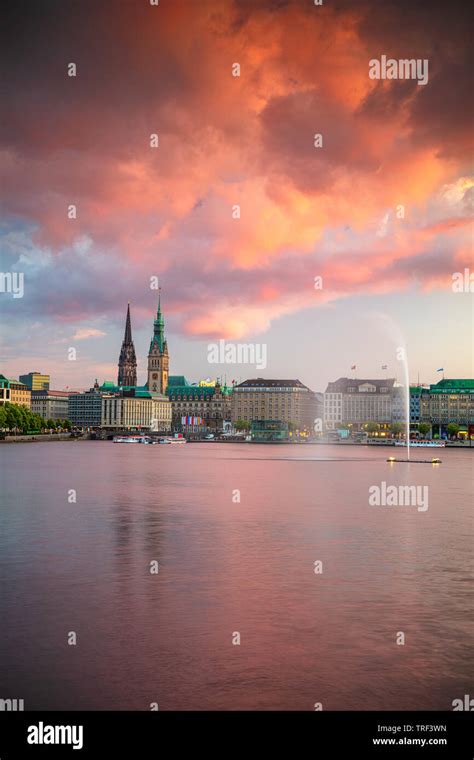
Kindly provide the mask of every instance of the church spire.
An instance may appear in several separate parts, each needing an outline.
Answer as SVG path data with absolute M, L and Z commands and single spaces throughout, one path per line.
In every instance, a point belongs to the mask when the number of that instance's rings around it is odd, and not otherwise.
M 150 351 L 155 343 L 158 347 L 161 354 L 164 350 L 165 341 L 164 332 L 164 320 L 161 311 L 161 289 L 160 287 L 159 292 L 158 306 L 156 318 L 154 321 L 153 335 L 150 346 Z
M 153 332 L 148 357 L 148 376 L 147 387 L 150 392 L 165 394 L 168 383 L 169 361 L 168 348 L 164 333 L 164 320 L 161 311 L 161 287 L 159 293 L 157 313 L 153 325 Z
M 132 343 L 131 318 L 130 320 L 130 302 L 128 302 L 127 310 L 126 323 L 124 339 L 124 343 L 128 343 L 126 344 Z
M 135 350 L 132 336 L 130 310 L 130 303 L 128 301 L 125 331 L 120 354 L 118 366 L 118 386 L 137 386 L 137 366 Z

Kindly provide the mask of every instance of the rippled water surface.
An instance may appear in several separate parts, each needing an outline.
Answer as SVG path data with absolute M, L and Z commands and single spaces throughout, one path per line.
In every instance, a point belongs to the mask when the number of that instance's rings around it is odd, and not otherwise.
M 162 709 L 312 709 L 316 701 L 326 709 L 451 709 L 452 700 L 473 692 L 472 612 L 473 474 L 474 450 L 438 450 L 443 464 L 387 464 L 386 456 L 403 450 L 362 447 L 222 444 L 189 444 L 185 446 L 129 446 L 105 442 L 2 444 L 3 497 L 0 515 L 0 654 L 0 698 L 24 698 L 26 709 L 148 709 L 153 701 Z M 428 485 L 429 508 L 369 506 L 368 491 L 380 483 Z M 411 454 L 415 459 L 430 459 L 434 452 L 420 449 Z M 76 632 L 77 646 L 67 645 L 69 632 Z M 405 646 L 396 645 L 398 632 L 405 633 Z M 152 561 L 159 562 L 159 574 L 149 573 Z M 67 499 L 71 488 L 77 492 L 76 504 Z M 322 561 L 322 574 L 314 573 L 314 562 Z M 232 645 L 238 631 L 241 644 Z

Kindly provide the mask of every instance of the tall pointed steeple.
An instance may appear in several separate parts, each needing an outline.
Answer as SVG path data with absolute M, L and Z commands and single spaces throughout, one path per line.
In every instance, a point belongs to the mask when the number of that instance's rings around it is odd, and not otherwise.
M 148 375 L 147 386 L 149 391 L 164 394 L 168 385 L 169 359 L 167 342 L 164 335 L 164 320 L 161 311 L 161 292 L 159 292 L 158 307 L 156 317 L 153 326 L 153 335 L 150 344 L 148 359 Z
M 126 323 L 124 339 L 124 342 L 128 344 L 133 342 L 132 339 L 131 325 L 130 312 L 130 302 L 128 302 L 127 310 Z
M 158 347 L 160 352 L 162 353 L 164 349 L 165 340 L 164 335 L 164 320 L 162 316 L 161 309 L 161 292 L 159 292 L 158 306 L 156 318 L 154 322 L 153 336 L 150 345 L 150 352 L 152 349 L 155 343 Z
M 136 369 L 137 365 L 135 350 L 132 337 L 130 310 L 130 303 L 128 301 L 125 331 L 120 354 L 118 368 L 118 386 L 137 386 L 137 373 Z

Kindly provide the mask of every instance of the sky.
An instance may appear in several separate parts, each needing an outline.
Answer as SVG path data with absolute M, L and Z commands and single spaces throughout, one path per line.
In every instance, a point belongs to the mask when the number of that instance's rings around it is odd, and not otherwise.
M 397 349 L 404 347 L 411 381 L 438 382 L 442 367 L 446 377 L 473 377 L 472 212 L 474 189 L 472 162 L 472 45 L 468 3 L 407 0 L 324 0 L 322 7 L 308 0 L 162 0 L 155 7 L 147 0 L 17 0 L 8 3 L 2 26 L 1 58 L 5 81 L 0 132 L 0 271 L 24 274 L 23 298 L 0 292 L 2 316 L 0 371 L 12 378 L 32 370 L 52 374 L 52 388 L 89 388 L 95 380 L 115 379 L 129 300 L 140 384 L 146 381 L 146 357 L 156 310 L 158 277 L 172 374 L 184 374 L 190 381 L 219 376 L 230 381 L 256 376 L 298 378 L 319 392 L 340 376 L 404 378 Z M 209 345 L 220 340 L 266 345 L 267 366 L 209 364 Z M 369 61 L 386 58 L 428 60 L 428 81 L 369 78 Z M 455 273 L 463 275 L 464 287 L 452 289 Z

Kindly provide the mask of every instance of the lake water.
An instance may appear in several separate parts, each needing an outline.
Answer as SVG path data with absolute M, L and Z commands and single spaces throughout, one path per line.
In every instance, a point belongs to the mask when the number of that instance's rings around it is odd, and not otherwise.
M 405 456 L 403 449 L 376 449 L 368 447 L 220 444 L 214 443 L 180 446 L 129 446 L 105 442 L 2 444 L 3 497 L 0 518 L 0 698 L 24 698 L 26 709 L 148 709 L 157 702 L 160 710 L 191 709 L 312 710 L 317 702 L 326 710 L 360 710 L 451 709 L 452 700 L 474 694 L 472 620 L 473 472 L 474 450 L 413 450 L 413 459 L 442 458 L 442 465 L 386 463 L 387 455 Z M 382 484 L 428 486 L 429 507 L 369 505 L 369 487 Z M 76 646 L 67 645 L 70 632 L 77 634 Z M 76 490 L 76 503 L 67 500 L 70 489 Z M 159 573 L 149 572 L 157 560 Z

